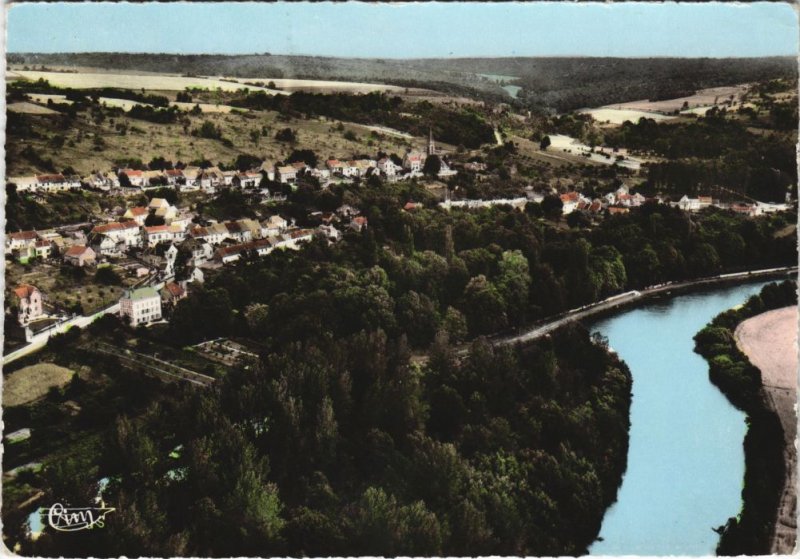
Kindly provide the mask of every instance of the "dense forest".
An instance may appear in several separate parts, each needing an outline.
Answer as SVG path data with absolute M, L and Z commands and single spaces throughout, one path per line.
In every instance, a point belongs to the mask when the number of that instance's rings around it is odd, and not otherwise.
M 737 326 L 746 319 L 769 310 L 797 304 L 797 282 L 786 281 L 779 284 L 769 284 L 740 307 L 722 313 L 695 336 L 696 350 L 709 361 L 711 380 L 736 407 L 747 413 L 748 430 L 744 442 L 746 471 L 742 493 L 743 507 L 741 513 L 720 528 L 721 537 L 716 554 L 726 556 L 749 555 L 766 555 L 770 553 L 770 542 L 786 474 L 783 455 L 784 436 L 780 421 L 775 412 L 767 406 L 762 388 L 761 373 L 738 348 L 734 335 Z
M 458 93 L 467 88 L 475 94 L 489 95 L 492 100 L 505 94 L 498 84 L 482 78 L 480 73 L 517 77 L 513 83 L 523 87 L 515 103 L 531 108 L 538 107 L 563 111 L 640 99 L 662 99 L 684 95 L 703 88 L 757 81 L 782 77 L 796 80 L 797 68 L 793 57 L 731 59 L 619 58 L 565 57 L 465 58 L 392 60 L 256 54 L 244 56 L 113 53 L 13 53 L 8 60 L 9 64 L 92 67 L 109 69 L 258 78 L 297 78 L 375 81 L 406 86 L 412 85 Z
M 529 347 L 497 349 L 477 341 L 466 358 L 456 359 L 445 333 L 438 336 L 426 365 L 411 365 L 404 338 L 390 340 L 382 330 L 288 344 L 279 352 L 265 354 L 253 368 L 229 373 L 218 389 L 164 397 L 134 421 L 123 416 L 109 427 L 100 456 L 84 456 L 44 471 L 54 495 L 81 503 L 93 492 L 99 475 L 112 479 L 104 494 L 117 508 L 103 530 L 74 534 L 46 532 L 28 550 L 37 555 L 263 556 L 280 555 L 579 555 L 597 536 L 604 511 L 614 499 L 626 463 L 630 375 L 625 366 L 577 325 Z M 131 336 L 115 318 L 107 317 L 92 328 L 94 336 Z M 113 376 L 118 368 L 112 356 L 94 366 Z M 76 339 L 73 331 L 71 342 L 62 345 L 67 356 Z

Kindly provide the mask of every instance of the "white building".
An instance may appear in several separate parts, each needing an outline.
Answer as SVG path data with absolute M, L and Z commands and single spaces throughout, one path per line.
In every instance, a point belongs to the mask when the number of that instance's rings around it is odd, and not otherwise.
M 161 297 L 153 287 L 144 287 L 127 291 L 120 300 L 120 316 L 123 318 L 127 317 L 133 327 L 143 324 L 147 324 L 162 319 Z

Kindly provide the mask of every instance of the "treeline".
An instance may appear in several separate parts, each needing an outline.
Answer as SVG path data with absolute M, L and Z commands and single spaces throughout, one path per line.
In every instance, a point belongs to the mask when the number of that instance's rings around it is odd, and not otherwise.
M 797 282 L 785 281 L 780 284 L 773 283 L 764 287 L 758 295 L 753 295 L 743 306 L 722 313 L 695 336 L 695 350 L 709 361 L 711 380 L 735 406 L 747 414 L 748 428 L 744 443 L 746 472 L 742 493 L 743 505 L 741 513 L 736 517 L 732 517 L 720 530 L 721 535 L 716 554 L 727 556 L 769 554 L 772 534 L 786 475 L 783 453 L 784 445 L 784 434 L 778 415 L 767 406 L 762 387 L 761 373 L 738 348 L 734 335 L 735 328 L 746 319 L 770 310 L 797 304 Z
M 493 128 L 477 113 L 468 109 L 450 109 L 427 102 L 409 103 L 398 97 L 375 92 L 364 95 L 340 94 L 320 94 L 297 92 L 287 96 L 270 95 L 262 91 L 255 91 L 230 101 L 230 105 L 250 109 L 278 111 L 282 114 L 298 117 L 311 117 L 322 116 L 334 119 L 359 123 L 384 125 L 419 136 L 425 136 L 431 128 L 435 137 L 444 142 L 474 148 L 493 141 Z
M 581 555 L 597 536 L 604 511 L 615 498 L 627 457 L 631 377 L 626 367 L 602 345 L 593 344 L 586 330 L 575 324 L 525 348 L 495 348 L 477 341 L 467 357 L 457 359 L 445 333 L 437 337 L 428 365 L 413 365 L 404 338 L 391 339 L 379 329 L 336 338 L 301 341 L 265 355 L 248 370 L 231 371 L 217 389 L 187 392 L 184 398 L 163 399 L 135 421 L 122 417 L 111 426 L 91 474 L 79 459 L 46 469 L 51 484 L 46 498 L 57 498 L 62 487 L 75 503 L 93 493 L 98 475 L 111 479 L 103 499 L 116 507 L 103 528 L 85 537 L 48 530 L 27 550 L 36 555 L 258 556 L 459 555 Z M 106 323 L 106 336 L 119 330 Z

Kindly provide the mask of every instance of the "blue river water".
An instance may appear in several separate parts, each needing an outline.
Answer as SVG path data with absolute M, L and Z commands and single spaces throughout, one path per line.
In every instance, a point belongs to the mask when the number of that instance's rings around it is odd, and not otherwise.
M 598 321 L 590 325 L 591 331 L 599 331 L 609 339 L 609 344 L 629 366 L 633 379 L 630 439 L 627 469 L 616 502 L 606 513 L 598 540 L 590 548 L 591 555 L 713 555 L 719 536 L 712 530 L 740 512 L 744 469 L 743 441 L 746 430 L 744 414 L 735 409 L 709 380 L 707 362 L 693 351 L 693 336 L 717 314 L 742 303 L 768 282 L 762 282 L 718 288 L 713 290 L 682 295 Z

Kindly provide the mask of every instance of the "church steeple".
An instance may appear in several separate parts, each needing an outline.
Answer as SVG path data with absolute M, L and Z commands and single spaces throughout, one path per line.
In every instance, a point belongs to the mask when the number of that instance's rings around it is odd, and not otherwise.
M 429 128 L 429 138 L 427 150 L 427 154 L 428 156 L 435 155 L 436 152 L 435 147 L 434 141 L 432 133 L 432 128 Z

